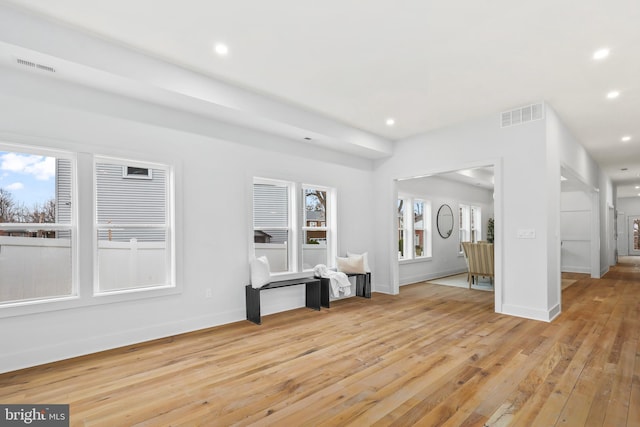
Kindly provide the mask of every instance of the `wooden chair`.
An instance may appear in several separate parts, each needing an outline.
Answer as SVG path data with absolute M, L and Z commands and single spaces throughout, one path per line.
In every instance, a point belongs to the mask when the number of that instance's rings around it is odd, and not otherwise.
M 462 242 L 463 250 L 468 268 L 469 290 L 476 277 L 489 277 L 493 281 L 494 275 L 494 247 L 492 243 L 480 243 Z

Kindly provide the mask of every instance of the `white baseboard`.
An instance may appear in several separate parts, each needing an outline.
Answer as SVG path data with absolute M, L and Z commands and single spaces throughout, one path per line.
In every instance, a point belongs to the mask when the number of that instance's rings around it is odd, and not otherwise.
M 561 269 L 562 272 L 577 273 L 584 273 L 588 274 L 591 272 L 591 268 L 587 266 L 563 266 Z
M 441 271 L 437 272 L 425 273 L 418 275 L 407 277 L 400 278 L 400 286 L 421 282 L 453 275 L 464 273 L 468 271 L 466 268 L 461 269 L 457 267 L 456 269 Z
M 183 320 L 176 322 L 154 325 L 148 328 L 130 329 L 114 334 L 89 337 L 84 336 L 72 341 L 67 341 L 55 345 L 31 349 L 27 351 L 10 353 L 4 350 L 0 358 L 0 373 L 8 372 L 62 360 L 141 343 L 230 323 L 246 319 L 246 310 L 234 310 L 232 311 Z
M 533 308 L 514 305 L 508 304 L 502 304 L 502 314 L 505 314 L 529 319 L 542 321 L 549 322 L 559 314 L 560 307 L 561 306 L 557 305 L 550 310 L 542 310 Z

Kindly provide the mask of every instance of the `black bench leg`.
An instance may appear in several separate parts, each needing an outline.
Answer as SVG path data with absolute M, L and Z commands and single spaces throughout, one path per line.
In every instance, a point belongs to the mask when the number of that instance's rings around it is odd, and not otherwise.
M 319 311 L 321 308 L 321 283 L 319 279 L 318 281 L 310 283 L 306 283 L 305 297 L 306 301 L 306 307 Z
M 367 298 L 371 298 L 371 276 L 369 272 L 365 274 L 358 274 L 356 277 L 356 295 L 362 297 Z
M 260 294 L 260 289 L 254 289 L 251 285 L 247 285 L 245 289 L 246 289 L 246 315 L 247 320 L 259 325 L 261 324 Z
M 321 306 L 326 308 L 330 308 L 330 279 L 326 278 L 322 278 L 320 279 L 321 283 Z

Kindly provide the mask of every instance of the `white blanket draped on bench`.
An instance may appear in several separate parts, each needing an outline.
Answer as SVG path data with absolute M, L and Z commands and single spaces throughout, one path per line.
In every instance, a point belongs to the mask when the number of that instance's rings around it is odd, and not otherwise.
M 333 271 L 327 268 L 326 265 L 319 264 L 314 267 L 314 277 L 327 278 L 330 280 L 330 285 L 333 297 L 350 296 L 351 294 L 351 283 L 345 273 Z

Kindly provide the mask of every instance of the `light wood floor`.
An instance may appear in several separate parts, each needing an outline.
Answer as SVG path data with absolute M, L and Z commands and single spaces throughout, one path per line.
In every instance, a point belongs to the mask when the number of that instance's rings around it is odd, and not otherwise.
M 603 280 L 594 280 L 583 277 L 563 292 L 563 314 L 551 324 L 501 315 L 493 313 L 493 293 L 426 284 L 404 286 L 397 297 L 374 293 L 372 300 L 357 298 L 341 301 L 320 312 L 301 309 L 264 317 L 262 327 L 243 322 L 12 373 L 0 375 L 0 403 L 71 403 L 71 424 L 92 426 L 249 425 L 308 426 L 312 425 L 537 426 L 640 426 L 640 262 L 627 258 Z

